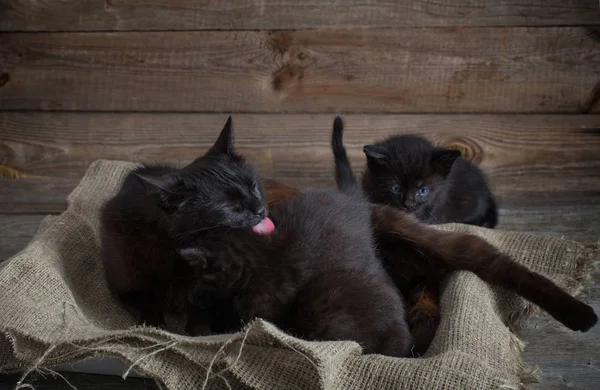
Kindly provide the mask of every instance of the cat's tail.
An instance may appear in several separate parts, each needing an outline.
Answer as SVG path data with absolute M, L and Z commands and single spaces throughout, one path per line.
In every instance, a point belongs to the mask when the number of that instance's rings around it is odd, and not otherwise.
M 355 194 L 359 188 L 346 153 L 346 150 L 343 143 L 343 122 L 340 114 L 338 114 L 334 121 L 331 142 L 331 146 L 334 157 L 335 169 L 335 176 L 337 187 L 342 192 Z

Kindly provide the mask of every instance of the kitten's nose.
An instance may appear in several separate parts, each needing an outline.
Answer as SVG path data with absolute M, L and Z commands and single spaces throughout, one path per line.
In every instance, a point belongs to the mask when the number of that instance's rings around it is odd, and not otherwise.
M 262 219 L 266 217 L 266 209 L 263 207 L 261 207 L 255 211 L 254 214 Z

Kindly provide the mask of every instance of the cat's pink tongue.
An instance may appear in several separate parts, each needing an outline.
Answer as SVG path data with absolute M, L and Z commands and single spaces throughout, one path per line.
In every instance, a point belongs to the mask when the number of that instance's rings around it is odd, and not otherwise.
M 275 229 L 274 223 L 269 219 L 271 218 L 266 217 L 258 224 L 252 227 L 252 229 L 255 233 L 264 235 L 268 235 L 272 233 Z

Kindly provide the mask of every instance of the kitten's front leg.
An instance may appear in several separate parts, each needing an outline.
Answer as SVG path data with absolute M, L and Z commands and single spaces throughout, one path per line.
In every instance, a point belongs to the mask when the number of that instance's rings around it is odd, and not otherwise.
M 188 300 L 185 330 L 186 333 L 193 336 L 198 336 L 213 334 L 214 302 L 214 298 L 211 291 L 206 291 L 196 286 L 189 290 L 187 300 Z
M 438 283 L 435 281 L 427 281 L 418 285 L 412 290 L 407 303 L 407 321 L 409 325 L 413 339 L 414 349 L 412 352 L 415 356 L 421 356 L 427 351 L 436 333 L 439 326 L 441 317 L 440 315 Z
M 163 313 L 164 309 L 164 299 L 160 294 L 155 291 L 130 291 L 119 295 L 119 299 L 137 312 L 139 316 L 137 324 L 142 325 L 166 329 L 166 324 Z M 157 290 L 161 290 L 158 287 Z
M 214 315 L 213 310 L 218 308 L 213 307 L 216 293 L 216 288 L 212 282 L 216 278 L 215 271 L 216 256 L 207 249 L 196 247 L 190 247 L 177 250 L 182 258 L 191 269 L 195 276 L 191 285 L 187 290 L 185 298 L 186 303 L 184 312 L 185 320 L 185 332 L 190 335 L 195 336 L 207 335 L 213 333 L 213 319 Z

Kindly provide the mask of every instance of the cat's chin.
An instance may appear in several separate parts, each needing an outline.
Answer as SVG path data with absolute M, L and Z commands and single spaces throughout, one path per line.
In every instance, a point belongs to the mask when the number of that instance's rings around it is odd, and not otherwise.
M 261 222 L 256 225 L 252 227 L 252 231 L 258 234 L 264 235 L 268 235 L 272 233 L 275 229 L 275 228 L 274 224 L 270 218 L 266 217 Z

